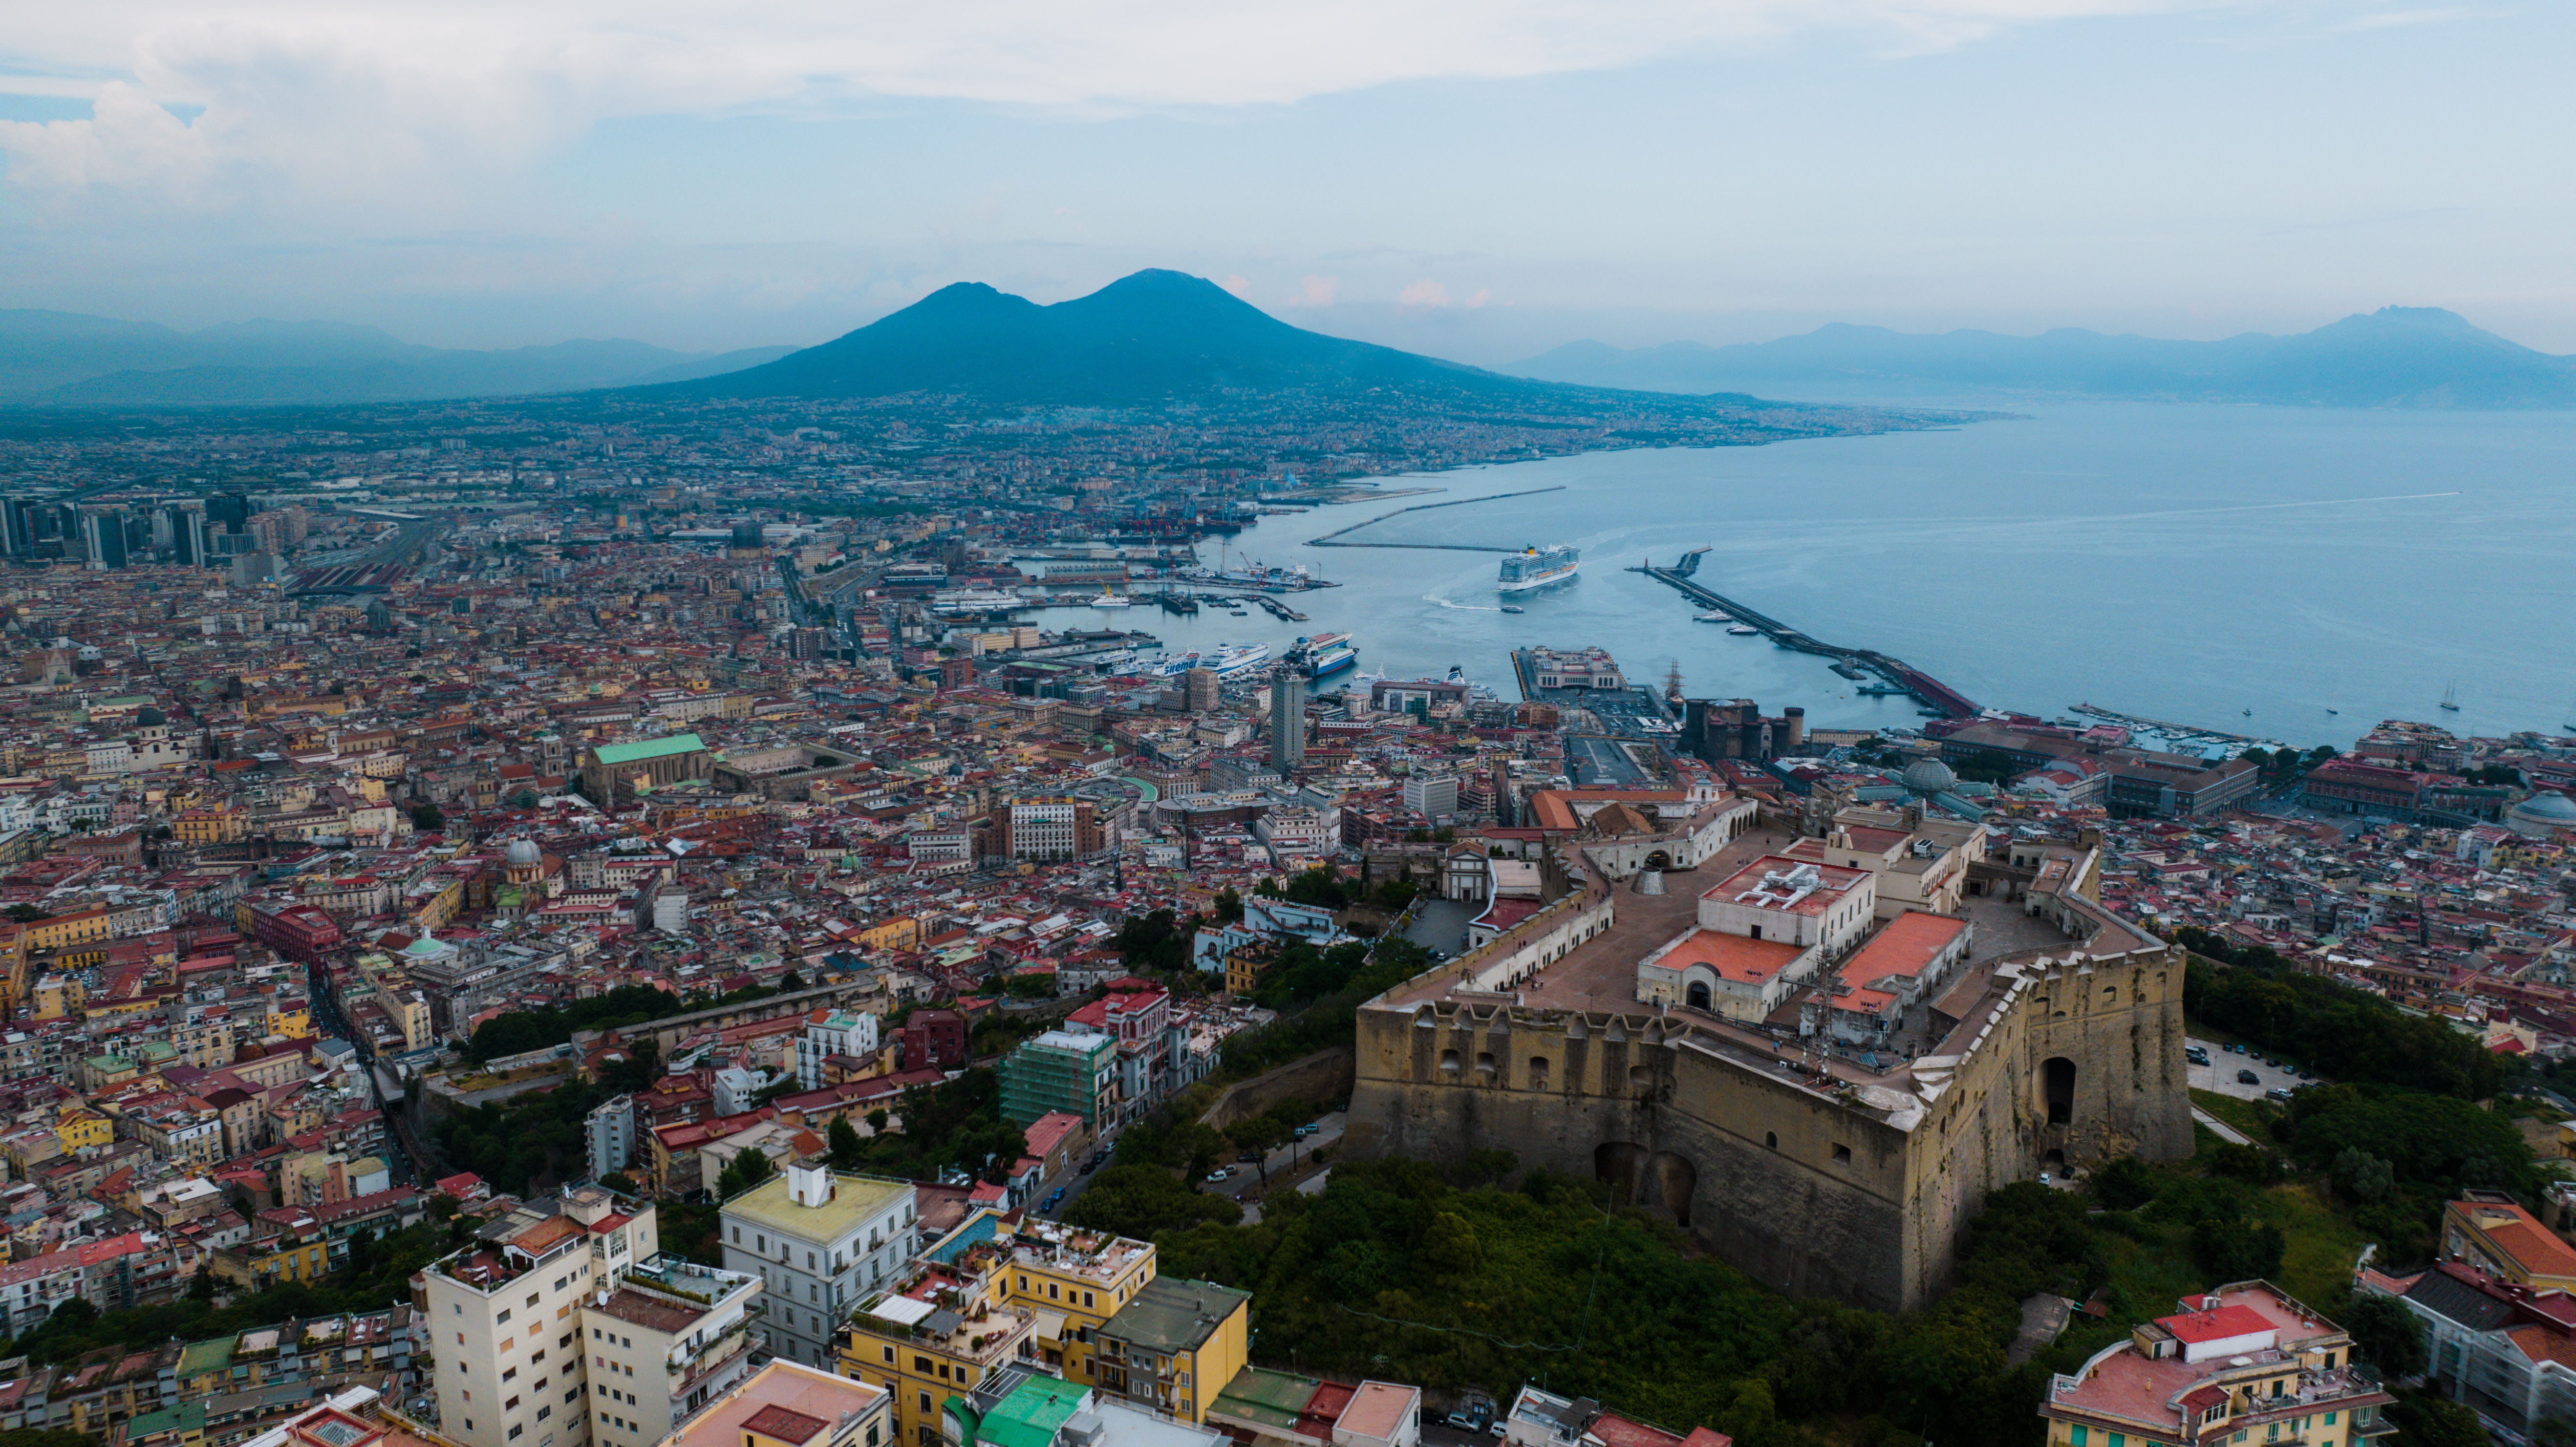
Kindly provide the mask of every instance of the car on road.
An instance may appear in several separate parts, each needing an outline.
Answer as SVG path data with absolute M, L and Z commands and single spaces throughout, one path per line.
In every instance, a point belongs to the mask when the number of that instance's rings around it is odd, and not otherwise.
M 1320 1128 L 1317 1124 L 1309 1123 L 1295 1127 L 1294 1136 L 1301 1138 L 1308 1137 L 1318 1133 Z
M 1067 1187 L 1058 1186 L 1045 1200 L 1042 1210 L 1051 1211 L 1061 1204 L 1067 1193 Z
M 1222 1182 L 1230 1179 L 1233 1174 L 1232 1167 L 1220 1166 L 1203 1178 L 1209 1183 Z
M 2237 1083 L 2251 1085 L 2260 1083 L 2260 1077 L 2253 1071 L 2249 1069 L 2239 1069 L 2236 1074 Z
M 1238 1164 L 1260 1164 L 1265 1158 L 1262 1152 L 1247 1150 L 1238 1155 L 1237 1160 Z

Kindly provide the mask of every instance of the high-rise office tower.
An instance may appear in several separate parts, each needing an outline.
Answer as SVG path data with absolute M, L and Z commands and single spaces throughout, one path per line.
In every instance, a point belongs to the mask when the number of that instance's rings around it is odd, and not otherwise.
M 1305 705 L 1307 678 L 1296 666 L 1282 666 L 1274 676 L 1271 687 L 1270 734 L 1270 763 L 1284 779 L 1302 766 L 1305 747 Z
M 94 569 L 116 569 L 124 567 L 128 557 L 126 518 L 121 509 L 110 509 L 86 515 L 80 523 L 87 564 Z
M 211 524 L 220 524 L 226 532 L 237 534 L 242 532 L 253 510 L 247 495 L 231 492 L 221 492 L 208 496 L 205 513 Z

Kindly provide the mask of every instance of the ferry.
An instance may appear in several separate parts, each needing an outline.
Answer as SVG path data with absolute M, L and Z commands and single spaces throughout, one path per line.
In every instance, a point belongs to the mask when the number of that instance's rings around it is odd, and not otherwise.
M 1302 666 L 1311 678 L 1320 679 L 1356 666 L 1357 654 L 1348 634 L 1330 632 L 1297 639 L 1284 660 L 1293 665 Z
M 1222 678 L 1229 677 L 1257 668 L 1269 660 L 1271 649 L 1266 643 L 1220 645 L 1213 657 L 1204 661 L 1203 665 L 1212 669 Z
M 1518 605 L 1505 604 L 1500 607 L 1499 611 L 1506 614 L 1520 614 L 1525 613 L 1526 609 Z
M 1159 664 L 1159 672 L 1167 677 L 1179 678 L 1200 665 L 1201 655 L 1195 651 L 1188 651 L 1175 656 L 1168 657 Z
M 1096 609 L 1123 609 L 1133 606 L 1132 599 L 1105 591 L 1101 595 L 1089 600 L 1089 606 Z
M 1509 593 L 1531 590 L 1571 579 L 1577 574 L 1580 558 L 1579 549 L 1561 545 L 1543 549 L 1531 547 L 1503 559 L 1499 568 L 1497 591 Z
M 991 588 L 972 588 L 957 590 L 944 590 L 934 593 L 931 612 L 944 616 L 977 615 L 1001 611 L 1023 606 L 1023 600 L 1014 594 Z

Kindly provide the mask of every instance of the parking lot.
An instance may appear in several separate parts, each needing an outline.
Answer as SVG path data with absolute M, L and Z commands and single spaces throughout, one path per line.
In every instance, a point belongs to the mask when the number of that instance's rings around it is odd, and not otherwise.
M 2243 1054 L 2234 1053 L 2215 1042 L 2187 1038 L 2187 1044 L 2205 1049 L 2209 1053 L 2210 1065 L 2189 1064 L 2187 1078 L 2188 1087 L 2246 1099 L 2261 1099 L 2272 1089 L 2295 1089 L 2302 1085 L 2321 1083 L 2320 1078 L 2300 1079 L 2294 1068 L 2265 1063 L 2249 1046 Z M 2250 1071 L 2258 1077 L 2258 1083 L 2248 1084 L 2237 1079 L 2239 1071 Z M 2301 1062 L 2291 1062 L 2291 1066 L 2302 1066 Z

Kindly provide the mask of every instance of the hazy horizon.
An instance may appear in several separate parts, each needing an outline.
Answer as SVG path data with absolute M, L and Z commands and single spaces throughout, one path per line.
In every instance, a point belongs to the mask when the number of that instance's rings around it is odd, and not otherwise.
M 433 16 L 351 13 L 294 0 L 187 8 L 152 0 L 21 16 L 0 59 L 0 302 L 195 327 L 259 317 L 377 325 L 407 341 L 478 349 L 621 337 L 692 352 L 823 341 L 963 279 L 1058 302 L 1148 265 L 1202 273 L 1298 325 L 1491 366 L 1585 337 L 1620 346 L 1772 340 L 1831 322 L 2028 335 L 2063 325 L 2178 339 L 2298 332 L 2387 305 L 2438 306 L 2539 351 L 2576 354 L 2576 284 L 2562 262 L 2576 166 L 2548 137 L 2576 129 L 2561 73 L 2576 21 L 2564 8 L 2159 0 L 1720 0 L 1720 4 L 1324 5 L 1250 16 L 1110 3 L 1070 12 L 997 0 L 944 9 L 770 7 L 715 24 L 682 7 L 446 7 Z

